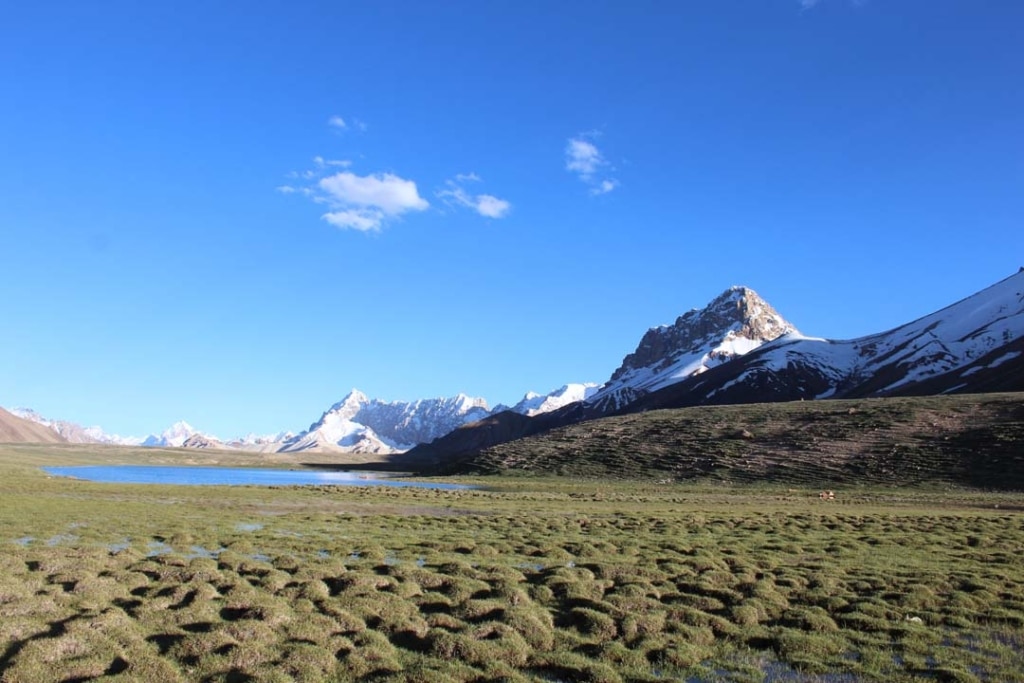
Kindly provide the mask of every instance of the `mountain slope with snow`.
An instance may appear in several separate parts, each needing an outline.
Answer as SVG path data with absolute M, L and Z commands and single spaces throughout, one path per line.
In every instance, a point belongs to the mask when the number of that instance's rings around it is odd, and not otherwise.
M 788 334 L 725 367 L 666 389 L 636 403 L 635 409 L 705 404 L 948 393 L 995 390 L 1023 390 L 1024 386 L 1010 378 L 1018 376 L 1024 356 L 1024 270 L 990 287 L 927 316 L 888 331 L 852 340 L 838 341 Z
M 407 454 L 410 460 L 429 466 L 475 453 L 489 446 L 612 414 L 688 406 L 862 397 L 1024 390 L 1024 269 L 1019 273 L 939 311 L 889 331 L 853 340 L 837 341 L 803 336 L 747 288 L 732 288 L 704 309 L 683 315 L 673 326 L 650 329 L 639 346 L 591 399 L 524 420 L 510 413 L 494 416 L 486 425 L 465 427 L 433 443 L 418 447 Z
M 0 408 L 0 443 L 67 443 L 66 439 L 48 426 L 32 420 L 24 418 Z
M 527 393 L 522 400 L 508 410 L 530 417 L 555 411 L 575 402 L 586 401 L 595 395 L 601 386 L 593 383 L 570 383 L 545 395 L 541 395 L 533 392 Z M 505 407 L 499 405 L 493 412 L 497 413 Z
M 70 443 L 98 443 L 124 445 L 140 445 L 143 440 L 139 438 L 106 434 L 99 426 L 87 427 L 65 420 L 48 418 L 31 409 L 25 408 L 9 408 L 9 412 L 21 418 L 49 428 L 58 434 L 66 441 Z
M 151 435 L 142 441 L 141 445 L 149 447 L 182 447 L 190 438 L 200 433 L 185 421 L 178 421 L 158 435 Z M 210 438 L 215 438 L 208 435 L 200 435 Z
M 410 459 L 433 463 L 450 454 L 464 454 L 491 445 L 565 425 L 601 417 L 622 410 L 649 393 L 723 365 L 782 335 L 796 333 L 796 329 L 755 292 L 747 287 L 735 286 L 725 291 L 702 309 L 694 309 L 680 316 L 673 324 L 651 328 L 642 337 L 635 351 L 627 355 L 605 384 L 595 388 L 591 385 L 568 385 L 565 392 L 553 392 L 551 401 L 531 394 L 507 413 L 496 413 L 474 432 L 475 425 L 464 427 L 430 444 L 421 444 L 409 453 Z M 519 415 L 530 416 L 528 421 L 519 420 Z M 566 399 L 581 396 L 576 402 Z M 587 388 L 569 390 L 575 386 Z
M 385 454 L 403 452 L 418 444 L 433 440 L 467 423 L 481 419 L 490 414 L 485 400 L 460 394 L 454 397 L 418 400 L 411 402 L 388 402 L 370 398 L 354 389 L 340 401 L 329 408 L 308 430 L 285 441 L 279 449 L 287 452 L 307 450 L 328 450 L 344 452 Z
M 755 292 L 747 287 L 735 286 L 722 293 L 702 309 L 694 309 L 681 316 L 673 324 L 648 329 L 634 352 L 628 355 L 606 384 L 586 400 L 595 414 L 610 412 L 621 409 L 644 395 L 700 374 L 750 352 L 764 344 L 785 334 L 795 333 L 796 329 Z

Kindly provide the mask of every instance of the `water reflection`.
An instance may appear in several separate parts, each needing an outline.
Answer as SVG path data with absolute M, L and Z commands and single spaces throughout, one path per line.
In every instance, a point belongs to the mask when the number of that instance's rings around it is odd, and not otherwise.
M 376 473 L 372 479 L 365 473 L 304 470 L 300 471 L 277 469 L 126 465 L 43 467 L 44 471 L 55 476 L 70 477 L 98 482 L 109 483 L 192 485 L 246 485 L 269 486 L 313 485 L 380 486 L 424 488 L 448 490 L 472 488 L 465 485 L 417 481 L 389 477 L 382 473 Z

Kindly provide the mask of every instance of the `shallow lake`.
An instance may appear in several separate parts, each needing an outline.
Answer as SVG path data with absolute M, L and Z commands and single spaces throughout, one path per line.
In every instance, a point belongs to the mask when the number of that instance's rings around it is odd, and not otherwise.
M 391 478 L 380 473 L 330 472 L 325 471 L 246 468 L 125 465 L 99 465 L 95 466 L 68 466 L 42 467 L 48 474 L 97 482 L 112 483 L 191 485 L 244 485 L 267 486 L 320 485 L 378 486 L 407 487 L 451 490 L 473 488 L 465 485 L 417 481 L 401 478 Z

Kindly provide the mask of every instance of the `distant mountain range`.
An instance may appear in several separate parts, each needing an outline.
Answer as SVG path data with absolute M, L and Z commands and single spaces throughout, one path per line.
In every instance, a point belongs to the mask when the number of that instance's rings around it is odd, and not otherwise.
M 568 384 L 545 395 L 529 393 L 516 405 L 489 408 L 483 399 L 466 396 L 390 402 L 370 398 L 355 389 L 330 407 L 303 432 L 240 437 L 226 442 L 179 422 L 160 434 L 140 439 L 107 435 L 98 427 L 84 428 L 66 421 L 47 419 L 30 410 L 12 409 L 15 415 L 51 429 L 64 441 L 195 448 L 235 448 L 256 451 L 322 451 L 393 456 L 412 465 L 436 463 L 521 437 L 604 416 L 668 407 L 818 399 L 1024 390 L 1024 270 L 935 313 L 889 331 L 843 342 L 804 336 L 749 287 L 731 287 L 703 308 L 686 312 L 672 324 L 650 328 L 604 384 Z
M 0 443 L 38 442 L 43 443 L 67 443 L 67 439 L 61 436 L 57 431 L 33 421 L 26 419 L 0 408 Z
M 410 464 L 426 466 L 475 453 L 494 445 L 592 419 L 662 408 L 836 398 L 857 398 L 1024 390 L 1024 270 L 937 312 L 886 332 L 844 342 L 803 336 L 748 288 L 731 288 L 704 309 L 681 316 L 673 326 L 649 329 L 637 349 L 591 398 L 542 415 L 526 418 L 518 414 L 502 413 L 457 430 L 432 443 L 421 445 L 405 454 Z
M 597 389 L 597 384 L 569 384 L 547 394 L 527 393 L 521 401 L 511 408 L 500 405 L 490 410 L 485 400 L 460 394 L 454 397 L 390 402 L 369 398 L 363 393 L 354 389 L 324 412 L 308 429 L 297 434 L 288 432 L 260 436 L 251 435 L 226 441 L 198 430 L 185 421 L 177 422 L 163 432 L 142 438 L 108 435 L 98 427 L 84 428 L 70 421 L 49 419 L 30 409 L 11 408 L 14 415 L 50 429 L 70 443 L 101 443 L 131 446 L 238 449 L 259 452 L 297 452 L 308 451 L 386 455 L 402 453 L 420 444 L 432 441 L 464 425 L 484 418 L 496 412 L 512 411 L 531 416 L 558 409 L 589 396 Z

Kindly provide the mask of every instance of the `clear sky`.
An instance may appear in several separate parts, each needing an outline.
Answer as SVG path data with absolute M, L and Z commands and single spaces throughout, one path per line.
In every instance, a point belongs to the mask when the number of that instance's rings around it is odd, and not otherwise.
M 306 427 L 353 386 L 387 401 L 467 393 L 505 404 L 573 381 L 604 382 L 649 327 L 670 322 L 737 283 L 754 288 L 805 334 L 845 339 L 881 331 L 924 315 L 1014 273 L 1024 260 L 1024 3 L 1015 0 L 848 0 L 584 1 L 167 2 L 6 2 L 0 18 L 0 405 L 20 406 L 124 435 L 158 432 L 179 418 L 222 438 Z

